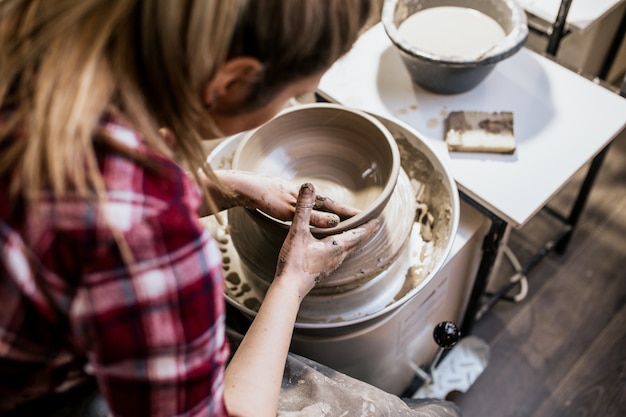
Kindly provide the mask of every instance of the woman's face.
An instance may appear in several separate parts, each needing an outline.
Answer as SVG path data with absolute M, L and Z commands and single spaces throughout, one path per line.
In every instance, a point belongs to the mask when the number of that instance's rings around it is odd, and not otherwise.
M 289 84 L 274 97 L 273 99 L 263 106 L 257 109 L 243 113 L 239 113 L 235 111 L 219 111 L 219 108 L 211 112 L 212 119 L 224 135 L 231 135 L 253 129 L 267 122 L 283 109 L 286 104 L 291 98 L 313 92 L 315 91 L 323 74 L 319 74 L 296 81 Z

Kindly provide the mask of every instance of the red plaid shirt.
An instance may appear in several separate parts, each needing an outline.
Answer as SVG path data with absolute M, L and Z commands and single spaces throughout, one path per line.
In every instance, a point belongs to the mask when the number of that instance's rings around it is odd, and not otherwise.
M 199 190 L 179 166 L 146 150 L 134 132 L 110 120 L 104 126 L 114 138 L 150 156 L 161 167 L 157 172 L 149 171 L 129 159 L 104 151 L 98 155 L 107 190 L 107 201 L 98 204 L 81 198 L 41 195 L 38 211 L 23 215 L 18 208 L 8 205 L 8 180 L 0 178 L 0 392 L 0 409 L 72 384 L 89 374 L 94 375 L 114 415 L 133 416 L 209 416 L 226 414 L 223 401 L 223 380 L 228 351 L 224 330 L 225 311 L 220 253 L 215 242 L 198 221 Z M 125 261 L 119 249 L 120 235 L 132 254 L 132 263 Z M 48 289 L 43 293 L 33 277 L 32 270 L 36 270 Z M 51 295 L 57 307 L 52 308 L 44 293 Z M 116 238 L 109 225 L 121 231 Z

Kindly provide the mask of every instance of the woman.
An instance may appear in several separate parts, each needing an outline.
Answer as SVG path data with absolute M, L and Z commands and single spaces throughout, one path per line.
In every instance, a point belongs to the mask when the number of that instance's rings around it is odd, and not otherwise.
M 255 127 L 272 118 L 290 97 L 314 90 L 323 72 L 351 46 L 372 11 L 367 0 L 228 0 L 3 0 L 0 6 L 0 201 L 9 202 L 0 206 L 0 304 L 0 410 L 19 415 L 51 412 L 89 393 L 89 382 L 95 380 L 112 414 L 134 416 L 275 415 L 283 369 L 295 318 L 302 298 L 378 228 L 376 221 L 326 240 L 315 240 L 309 233 L 308 224 L 332 226 L 340 216 L 354 214 L 350 209 L 317 196 L 311 184 L 300 187 L 276 179 L 231 172 L 212 172 L 205 164 L 200 139 L 220 137 Z M 236 205 L 262 209 L 293 224 L 283 247 L 274 280 L 255 319 L 227 369 L 228 348 L 224 335 L 221 259 L 216 244 L 199 223 L 197 217 Z

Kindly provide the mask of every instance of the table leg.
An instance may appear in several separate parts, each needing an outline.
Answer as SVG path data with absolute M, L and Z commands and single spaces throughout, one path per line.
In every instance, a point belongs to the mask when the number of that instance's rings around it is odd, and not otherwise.
M 562 39 L 567 30 L 565 29 L 567 16 L 569 12 L 570 7 L 573 0 L 562 0 L 560 4 L 559 10 L 556 18 L 552 25 L 551 31 L 548 35 L 548 44 L 545 52 L 553 56 L 556 56 L 559 47 Z
M 569 242 L 581 215 L 595 180 L 607 153 L 609 148 L 608 144 L 602 151 L 593 158 L 580 190 L 568 217 L 565 220 L 567 231 L 561 239 L 559 239 L 555 246 L 555 253 L 563 254 L 566 250 Z
M 459 191 L 461 198 L 477 209 L 491 221 L 491 226 L 484 238 L 482 248 L 483 252 L 470 297 L 461 328 L 461 335 L 466 336 L 471 334 L 478 313 L 482 306 L 481 301 L 486 289 L 491 272 L 499 250 L 501 242 L 506 230 L 507 224 L 506 222 L 472 199 L 463 192 Z
M 549 214 L 561 221 L 563 225 L 552 238 L 543 245 L 521 268 L 518 272 L 522 277 L 526 277 L 529 272 L 546 256 L 552 251 L 562 255 L 566 250 L 569 242 L 581 215 L 595 180 L 608 150 L 608 144 L 592 161 L 569 215 L 565 216 L 548 206 L 544 208 Z M 492 293 L 485 293 L 490 297 L 477 309 L 475 320 L 481 317 L 500 300 L 516 301 L 507 295 L 514 287 L 518 285 L 518 281 L 513 281 L 502 286 L 496 291 Z

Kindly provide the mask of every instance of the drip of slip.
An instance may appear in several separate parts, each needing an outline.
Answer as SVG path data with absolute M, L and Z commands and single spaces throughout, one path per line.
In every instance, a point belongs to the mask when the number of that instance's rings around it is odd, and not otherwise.
M 507 154 L 513 154 L 516 148 L 513 125 L 513 112 L 452 111 L 445 120 L 445 141 L 449 151 L 466 152 L 477 152 Z

